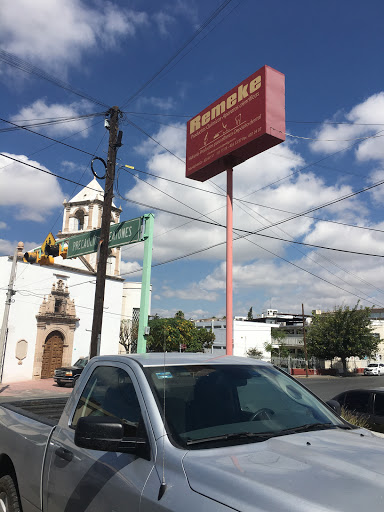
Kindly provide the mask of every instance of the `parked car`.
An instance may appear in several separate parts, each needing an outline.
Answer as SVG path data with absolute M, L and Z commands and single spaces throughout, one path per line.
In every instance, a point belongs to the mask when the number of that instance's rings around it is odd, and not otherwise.
M 364 375 L 384 375 L 384 364 L 382 363 L 370 363 L 364 370 Z
M 379 387 L 375 389 L 355 389 L 346 391 L 337 395 L 332 399 L 339 403 L 341 407 L 366 419 L 371 429 L 380 432 L 384 432 L 384 387 Z
M 152 512 L 293 512 L 343 512 L 382 512 L 384 491 L 384 442 L 368 430 L 350 425 L 295 379 L 268 363 L 249 358 L 227 356 L 215 357 L 210 354 L 151 353 L 94 357 L 87 364 L 67 402 L 62 397 L 12 401 L 0 404 L 0 510 L 8 512 L 105 512 L 109 511 Z
M 75 362 L 73 366 L 57 368 L 54 373 L 54 380 L 59 386 L 63 386 L 69 383 L 73 387 L 74 387 L 78 379 L 84 368 L 88 362 L 89 358 L 87 357 L 82 357 Z

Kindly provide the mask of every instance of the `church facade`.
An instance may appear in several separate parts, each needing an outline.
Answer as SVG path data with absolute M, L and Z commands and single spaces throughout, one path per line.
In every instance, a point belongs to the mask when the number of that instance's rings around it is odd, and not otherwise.
M 23 262 L 24 251 L 33 249 L 19 242 L 13 300 L 10 307 L 6 343 L 1 371 L 3 383 L 52 377 L 55 368 L 73 364 L 77 359 L 89 355 L 97 265 L 96 254 L 81 256 L 75 259 L 64 259 L 56 256 L 54 265 L 48 267 Z M 119 338 L 121 318 L 136 318 L 140 307 L 140 295 L 141 283 L 129 283 L 133 293 L 127 293 L 127 284 L 120 276 L 120 248 L 111 249 L 108 259 L 102 332 L 100 343 L 100 354 L 117 354 L 121 349 Z M 103 202 L 103 191 L 96 180 L 92 180 L 88 185 L 69 201 L 64 201 L 64 209 L 62 230 L 54 236 L 57 241 L 100 227 Z M 7 283 L 11 272 L 12 264 L 12 257 L 5 256 L 0 258 L 0 282 Z M 121 208 L 112 205 L 111 223 L 120 222 Z M 4 300 L 0 300 L 0 319 L 3 319 Z

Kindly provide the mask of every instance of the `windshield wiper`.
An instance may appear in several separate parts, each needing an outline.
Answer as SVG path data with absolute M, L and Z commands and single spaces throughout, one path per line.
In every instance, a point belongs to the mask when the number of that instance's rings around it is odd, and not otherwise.
M 285 435 L 293 433 L 306 432 L 313 431 L 311 430 L 332 429 L 338 428 L 345 429 L 350 429 L 351 427 L 344 425 L 336 425 L 332 423 L 311 423 L 305 424 L 300 426 L 282 430 L 275 435 Z
M 232 433 L 216 436 L 198 439 L 188 439 L 186 442 L 187 445 L 200 444 L 200 443 L 211 442 L 226 440 L 249 439 L 257 439 L 261 441 L 268 439 L 276 434 L 266 432 L 264 433 L 240 432 L 238 433 Z

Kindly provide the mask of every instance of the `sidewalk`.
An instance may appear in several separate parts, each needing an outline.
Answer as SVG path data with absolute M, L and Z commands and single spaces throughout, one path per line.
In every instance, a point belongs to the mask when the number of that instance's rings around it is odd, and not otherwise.
M 0 401 L 9 401 L 13 399 L 46 398 L 53 397 L 57 397 L 69 395 L 72 391 L 72 387 L 60 387 L 54 382 L 53 377 L 49 379 L 43 379 L 9 383 L 4 382 L 0 384 Z

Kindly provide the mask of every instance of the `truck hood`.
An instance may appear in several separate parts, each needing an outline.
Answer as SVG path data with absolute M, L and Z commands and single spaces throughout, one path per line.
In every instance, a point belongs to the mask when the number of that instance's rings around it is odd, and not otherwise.
M 342 511 L 355 512 L 364 510 L 377 511 L 384 509 L 384 439 L 381 439 L 362 429 L 348 431 L 338 430 L 325 430 L 308 433 L 298 433 L 270 439 L 266 441 L 217 449 L 190 450 L 184 458 L 183 464 L 190 487 L 197 492 L 241 512 L 293 512 L 329 512 Z

